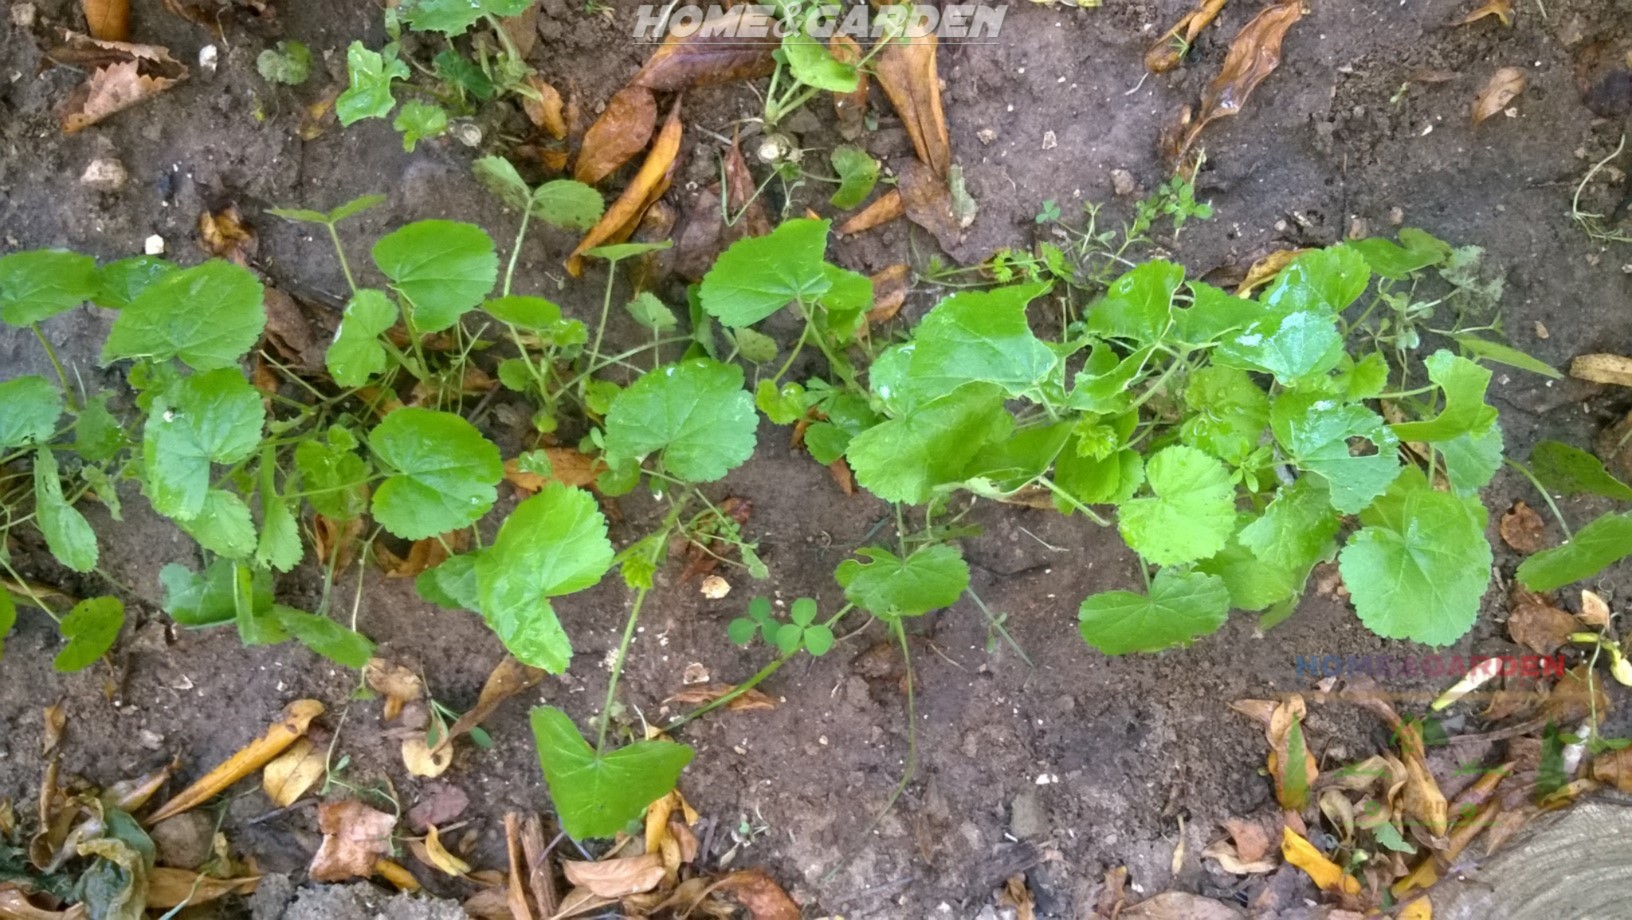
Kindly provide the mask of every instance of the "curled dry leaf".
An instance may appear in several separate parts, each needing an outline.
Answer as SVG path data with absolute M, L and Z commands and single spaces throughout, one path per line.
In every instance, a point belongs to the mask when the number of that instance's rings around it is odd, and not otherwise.
M 585 454 L 575 448 L 557 447 L 542 448 L 549 459 L 551 468 L 549 477 L 519 469 L 516 457 L 504 462 L 504 478 L 519 490 L 529 495 L 542 489 L 551 481 L 574 487 L 592 488 L 598 476 L 608 468 L 600 457 Z
M 1271 281 L 1300 255 L 1309 250 L 1303 249 L 1276 250 L 1256 260 L 1249 268 L 1246 275 L 1236 288 L 1235 294 L 1239 297 L 1248 297 L 1259 287 Z
M 724 893 L 747 909 L 752 920 L 799 920 L 801 913 L 799 905 L 772 879 L 760 869 L 750 869 L 731 873 L 717 883 L 717 890 Z
M 919 160 L 930 167 L 943 182 L 949 174 L 952 161 L 947 125 L 942 107 L 937 63 L 939 39 L 931 32 L 894 43 L 876 57 L 876 74 L 882 88 L 901 118 Z
M 874 303 L 867 315 L 867 320 L 870 325 L 882 324 L 894 318 L 904 303 L 908 288 L 909 266 L 903 263 L 898 263 L 887 267 L 870 276 L 874 292 Z
M 460 816 L 470 804 L 469 796 L 462 788 L 446 783 L 433 784 L 423 797 L 410 809 L 406 817 L 409 825 L 415 831 L 422 832 L 432 824 L 447 824 Z
M 262 776 L 262 788 L 267 797 L 279 807 L 287 808 L 304 795 L 325 774 L 327 757 L 325 751 L 314 746 L 309 739 L 302 738 L 264 768 Z
M 1465 25 L 1473 23 L 1490 16 L 1496 17 L 1504 26 L 1512 25 L 1513 9 L 1511 0 L 1487 0 L 1482 5 L 1458 21 L 1455 25 Z
M 597 862 L 562 860 L 562 866 L 568 882 L 603 898 L 619 898 L 652 890 L 663 880 L 665 872 L 661 856 L 648 853 L 637 856 L 604 860 Z
M 1528 78 L 1524 69 L 1513 67 L 1502 67 L 1492 75 L 1475 98 L 1472 109 L 1472 121 L 1476 125 L 1505 110 L 1514 99 L 1527 87 Z M 1576 368 L 1572 363 L 1572 376 Z
M 42 713 L 43 725 L 41 752 L 42 757 L 50 756 L 60 745 L 67 722 L 67 713 L 64 703 L 60 702 L 44 708 Z
M 357 552 L 360 547 L 363 520 L 360 516 L 342 522 L 317 513 L 313 519 L 313 548 L 318 559 L 333 560 L 334 577 L 338 578 L 355 561 Z
M 1545 596 L 1533 593 L 1516 586 L 1510 598 L 1511 608 L 1507 622 L 1508 633 L 1514 642 L 1542 655 L 1550 655 L 1568 642 L 1570 634 L 1578 630 L 1581 625 L 1577 618 L 1557 607 Z
M 234 204 L 213 213 L 207 210 L 200 213 L 197 224 L 200 246 L 211 255 L 226 260 L 243 267 L 248 267 L 258 248 L 257 237 L 244 221 L 238 207 Z
M 377 863 L 391 852 L 391 836 L 396 820 L 394 816 L 369 807 L 356 800 L 348 799 L 320 804 L 318 814 L 319 829 L 324 836 L 308 870 L 312 880 L 322 882 L 337 882 L 356 877 L 367 877 L 375 873 Z
M 62 911 L 50 910 L 37 907 L 28 900 L 25 892 L 11 883 L 0 883 L 0 916 L 10 920 L 84 920 L 89 914 L 84 904 L 77 904 Z
M 441 841 L 438 829 L 433 825 L 427 828 L 422 847 L 426 854 L 424 862 L 447 875 L 454 877 L 461 877 L 470 873 L 471 869 L 470 865 L 447 850 Z
M 450 556 L 450 549 L 456 553 L 463 550 L 469 543 L 468 531 L 461 530 L 448 532 L 437 537 L 426 538 L 412 543 L 406 556 L 399 556 L 380 540 L 376 540 L 372 548 L 376 563 L 388 578 L 412 578 L 440 564 Z
M 1527 555 L 1537 552 L 1544 546 L 1545 523 L 1539 514 L 1520 499 L 1500 518 L 1499 529 L 1503 541 L 1514 550 Z
M 736 689 L 737 685 L 727 684 L 709 684 L 686 689 L 665 699 L 664 703 L 677 703 L 689 705 L 701 705 L 711 703 Z M 728 711 L 767 711 L 776 709 L 776 701 L 757 689 L 751 689 L 725 704 L 724 708 Z
M 406 768 L 411 775 L 428 778 L 440 777 L 451 765 L 454 753 L 451 747 L 440 746 L 434 750 L 428 745 L 426 735 L 419 733 L 402 739 L 400 746 L 400 754 Z
M 1200 0 L 1197 7 L 1190 11 L 1156 41 L 1147 52 L 1144 59 L 1146 68 L 1149 72 L 1157 74 L 1168 72 L 1178 66 L 1198 35 L 1215 19 L 1225 4 L 1226 0 Z
M 475 706 L 458 718 L 437 743 L 436 750 L 440 751 L 446 749 L 453 739 L 467 733 L 490 716 L 494 709 L 506 700 L 539 684 L 546 674 L 543 670 L 522 663 L 508 655 L 496 665 L 484 683 Z
M 1266 727 L 1266 738 L 1271 749 L 1268 759 L 1268 767 L 1275 784 L 1277 799 L 1284 808 L 1299 812 L 1308 804 L 1310 787 L 1319 774 L 1316 758 L 1310 753 L 1302 726 L 1306 715 L 1306 705 L 1301 695 L 1292 694 L 1289 698 L 1276 704 Z
M 1264 860 L 1273 851 L 1271 837 L 1263 825 L 1255 821 L 1236 818 L 1224 820 L 1223 825 L 1233 841 L 1237 854 L 1243 859 L 1249 861 Z
M 564 101 L 557 88 L 535 75 L 530 75 L 525 82 L 538 98 L 528 96 L 523 98 L 523 110 L 534 126 L 542 129 L 554 139 L 561 140 L 566 138 L 568 130 L 564 114 Z
M 954 211 L 952 194 L 948 183 L 930 167 L 918 161 L 907 161 L 900 169 L 898 175 L 898 187 L 901 193 L 902 207 L 909 220 L 930 232 L 944 251 L 952 252 L 964 238 L 962 228 Z
M 323 372 L 325 353 L 329 338 L 321 338 L 315 333 L 311 322 L 297 300 L 285 291 L 267 284 L 264 288 L 263 302 L 267 313 L 266 342 L 281 358 L 298 370 L 317 373 Z
M 1581 600 L 1579 617 L 1581 621 L 1592 628 L 1607 629 L 1610 623 L 1610 610 L 1606 601 L 1599 595 L 1589 590 L 1583 590 L 1581 594 Z
M 1408 753 L 1403 759 L 1407 773 L 1407 780 L 1404 791 L 1404 803 L 1406 814 L 1417 821 L 1436 838 L 1445 836 L 1448 830 L 1448 802 L 1423 758 Z
M 1198 112 L 1191 120 L 1187 111 L 1183 119 L 1189 124 L 1179 137 L 1176 149 L 1164 150 L 1175 169 L 1186 167 L 1188 155 L 1201 131 L 1214 120 L 1238 114 L 1252 93 L 1279 65 L 1283 40 L 1290 27 L 1303 17 L 1301 0 L 1282 0 L 1265 8 L 1239 31 L 1232 41 L 1220 71 L 1203 91 Z
M 324 712 L 324 705 L 316 700 L 302 699 L 288 705 L 279 720 L 270 726 L 258 737 L 167 802 L 143 822 L 149 826 L 184 812 L 202 803 L 270 762 L 304 735 L 311 721 Z
M 833 57 L 841 63 L 857 67 L 858 81 L 856 89 L 849 93 L 833 93 L 834 114 L 839 134 L 847 140 L 855 140 L 864 132 L 870 76 L 868 71 L 859 67 L 864 55 L 860 45 L 848 35 L 836 34 L 829 40 L 828 48 Z
M 588 184 L 595 184 L 627 162 L 646 146 L 656 127 L 657 110 L 654 92 L 644 87 L 632 85 L 619 90 L 609 101 L 606 108 L 585 134 L 574 168 L 573 179 Z
M 130 29 L 130 0 L 81 0 L 80 4 L 87 22 L 87 30 L 95 39 L 118 42 L 128 41 Z
M 997 900 L 999 907 L 1011 909 L 1017 920 L 1035 920 L 1036 916 L 1034 896 L 1027 885 L 1024 873 L 1016 873 L 1006 880 Z
M 1358 880 L 1345 874 L 1340 867 L 1322 854 L 1307 839 L 1287 828 L 1282 828 L 1282 855 L 1285 860 L 1305 872 L 1322 891 L 1359 894 L 1360 888 Z
M 531 2 L 519 14 L 502 18 L 498 23 L 516 49 L 517 56 L 523 60 L 527 58 L 535 47 L 539 38 L 538 25 L 540 11 L 538 2 Z
M 383 717 L 386 722 L 393 721 L 400 713 L 405 704 L 421 699 L 424 695 L 424 682 L 415 671 L 403 665 L 380 658 L 371 658 L 365 666 L 363 673 L 365 683 L 370 689 L 386 698 Z
M 677 98 L 664 125 L 640 169 L 629 185 L 598 222 L 584 237 L 566 261 L 567 272 L 575 277 L 581 276 L 583 254 L 600 245 L 622 242 L 633 232 L 643 215 L 670 186 L 684 129 L 680 120 L 681 102 Z
M 854 235 L 881 226 L 905 215 L 903 195 L 899 188 L 894 188 L 878 197 L 861 211 L 852 216 L 837 229 L 841 235 Z
M 49 52 L 47 57 L 57 63 L 83 67 L 90 71 L 89 77 L 73 91 L 58 109 L 58 117 L 65 133 L 72 134 L 158 94 L 187 78 L 188 69 L 171 57 L 168 49 L 159 46 L 100 40 L 82 34 L 69 32 L 63 45 Z
M 190 870 L 165 867 L 156 867 L 149 872 L 145 906 L 149 909 L 169 910 L 184 904 L 197 905 L 208 903 L 230 895 L 250 895 L 257 888 L 261 877 L 257 875 L 235 878 L 217 878 Z
M 117 781 L 103 791 L 100 797 L 102 801 L 128 813 L 138 812 L 169 779 L 180 765 L 179 757 L 159 769 L 131 779 Z M 5 827 L 6 822 L 0 817 L 0 835 L 11 836 Z M 4 813 L 8 806 L 6 802 L 0 801 L 0 814 Z
M 1590 382 L 1632 387 L 1632 358 L 1613 354 L 1588 354 L 1575 357 L 1572 361 L 1569 370 L 1570 377 Z
M 658 92 L 674 92 L 697 86 L 726 83 L 768 75 L 774 67 L 773 53 L 780 45 L 780 40 L 772 34 L 778 24 L 765 5 L 740 4 L 707 18 L 683 35 L 677 35 L 672 29 L 658 48 L 631 80 L 630 85 Z M 757 34 L 761 39 L 748 38 Z
M 1622 792 L 1632 792 L 1632 747 L 1600 755 L 1593 760 L 1591 768 L 1592 777 L 1597 781 L 1614 786 Z
M 854 474 L 844 457 L 839 457 L 828 465 L 829 472 L 837 486 L 844 495 L 851 496 L 855 495 Z

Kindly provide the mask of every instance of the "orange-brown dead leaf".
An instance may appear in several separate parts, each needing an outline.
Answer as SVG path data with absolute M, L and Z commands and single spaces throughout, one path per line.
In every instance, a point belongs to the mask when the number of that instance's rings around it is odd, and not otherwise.
M 1512 25 L 1513 9 L 1511 0 L 1487 0 L 1482 5 L 1458 21 L 1455 25 L 1468 25 L 1489 16 L 1495 16 L 1504 27 Z
M 1299 811 L 1308 804 L 1309 790 L 1319 773 L 1316 759 L 1310 751 L 1307 737 L 1302 728 L 1307 712 L 1302 695 L 1292 694 L 1289 698 L 1276 704 L 1270 715 L 1266 730 L 1266 738 L 1271 749 L 1268 760 L 1269 770 L 1274 780 L 1277 798 L 1283 808 Z M 1302 770 L 1295 769 L 1292 748 L 1302 746 Z
M 1542 655 L 1550 655 L 1569 641 L 1568 636 L 1581 628 L 1581 623 L 1576 617 L 1555 606 L 1547 597 L 1529 592 L 1515 586 L 1511 599 L 1512 606 L 1507 621 L 1508 633 L 1514 642 Z
M 168 49 L 159 46 L 100 40 L 82 34 L 69 32 L 64 43 L 46 56 L 54 62 L 83 67 L 91 71 L 89 77 L 72 92 L 57 110 L 64 133 L 72 134 L 164 91 L 187 78 L 189 70 L 171 56 Z
M 1308 874 L 1320 889 L 1331 892 L 1340 892 L 1352 895 L 1360 893 L 1360 885 L 1357 879 L 1344 873 L 1340 867 L 1322 854 L 1305 838 L 1289 829 L 1282 828 L 1282 855 L 1285 860 Z
M 236 878 L 217 878 L 189 870 L 160 866 L 149 871 L 146 903 L 147 909 L 170 910 L 183 904 L 196 905 L 208 903 L 229 895 L 248 895 L 254 892 L 260 880 L 259 875 Z M 4 916 L 4 911 L 0 908 L 0 916 Z
M 24 891 L 8 882 L 0 885 L 0 916 L 8 920 L 84 920 L 88 915 L 88 909 L 84 903 L 74 905 L 61 911 L 51 910 L 37 907 L 29 901 Z
M 654 92 L 644 87 L 630 85 L 620 90 L 609 100 L 606 108 L 586 132 L 574 168 L 574 179 L 592 186 L 627 162 L 646 146 L 656 127 L 657 110 Z
M 1632 747 L 1600 755 L 1593 760 L 1591 767 L 1591 775 L 1597 781 L 1614 786 L 1622 792 L 1632 792 Z
M 358 877 L 365 878 L 375 873 L 377 862 L 391 853 L 391 836 L 396 820 L 394 816 L 372 808 L 354 799 L 322 803 L 318 810 L 318 826 L 324 837 L 308 869 L 310 877 L 318 882 L 336 882 Z
M 1185 168 L 1189 153 L 1201 131 L 1215 119 L 1237 115 L 1252 93 L 1279 65 L 1283 40 L 1290 27 L 1303 17 L 1301 0 L 1282 0 L 1265 8 L 1239 31 L 1232 41 L 1220 71 L 1203 91 L 1198 110 L 1172 155 L 1174 169 Z
M 894 188 L 882 194 L 861 211 L 846 220 L 837 230 L 842 235 L 853 235 L 870 230 L 899 218 L 905 214 L 903 196 L 899 188 Z
M 214 796 L 267 764 L 304 735 L 311 721 L 324 712 L 324 705 L 316 700 L 302 699 L 290 703 L 284 710 L 279 720 L 270 726 L 258 737 L 167 802 L 143 822 L 150 826 L 189 810 Z
M 558 447 L 543 448 L 550 462 L 551 469 L 548 477 L 519 469 L 516 458 L 506 460 L 504 466 L 504 478 L 521 491 L 530 495 L 542 489 L 551 481 L 574 487 L 592 488 L 596 480 L 608 467 L 601 458 L 585 454 L 574 448 Z
M 1013 909 L 1016 920 L 1036 920 L 1035 902 L 1023 873 L 1017 873 L 1006 880 L 997 900 L 998 906 Z
M 1255 289 L 1274 279 L 1299 255 L 1307 251 L 1306 249 L 1291 249 L 1272 252 L 1254 262 L 1249 268 L 1245 277 L 1236 288 L 1235 294 L 1239 297 L 1249 297 Z
M 761 870 L 751 869 L 734 872 L 719 881 L 716 890 L 724 893 L 747 909 L 752 920 L 799 920 L 801 913 L 799 905 L 772 879 Z
M 326 772 L 327 752 L 314 746 L 309 739 L 301 738 L 281 755 L 266 765 L 262 775 L 262 790 L 274 804 L 281 808 L 287 808 L 304 795 Z
M 836 459 L 828 465 L 829 472 L 837 486 L 844 495 L 851 496 L 855 495 L 854 474 L 845 458 L 841 457 Z
M 1146 69 L 1151 73 L 1158 74 L 1167 72 L 1177 67 L 1197 37 L 1217 16 L 1227 0 L 1199 0 L 1198 6 L 1190 11 L 1156 41 L 1147 52 L 1144 59 Z
M 340 522 L 317 513 L 313 520 L 313 547 L 318 559 L 334 562 L 333 569 L 336 578 L 354 562 L 360 545 L 363 522 L 360 517 Z
M 200 213 L 197 224 L 200 245 L 210 255 L 227 260 L 242 267 L 247 267 L 257 251 L 257 240 L 253 230 L 245 224 L 235 203 L 213 213 L 207 210 Z
M 771 35 L 775 21 L 764 6 L 740 4 L 708 18 L 683 37 L 671 32 L 629 83 L 656 92 L 674 92 L 697 86 L 734 82 L 768 75 L 774 67 L 773 53 L 780 41 Z M 746 39 L 757 32 L 761 40 Z
M 1503 541 L 1514 550 L 1527 555 L 1537 552 L 1544 546 L 1545 523 L 1539 514 L 1520 499 L 1500 518 L 1499 529 Z
M 405 704 L 419 700 L 424 696 L 424 682 L 414 670 L 379 657 L 368 660 L 363 672 L 365 682 L 369 688 L 385 697 L 383 720 L 388 722 L 393 721 L 400 713 Z
M 523 97 L 523 110 L 535 127 L 542 129 L 554 139 L 563 140 L 567 135 L 567 126 L 564 114 L 564 101 L 557 88 L 533 74 L 526 79 L 527 86 L 540 98 Z
M 498 705 L 519 693 L 538 685 L 546 675 L 543 670 L 522 663 L 508 654 L 494 668 L 484 683 L 477 702 L 470 710 L 459 717 L 438 742 L 435 749 L 439 751 L 447 747 L 453 739 L 468 732 L 487 718 Z
M 686 689 L 665 699 L 664 703 L 677 703 L 689 705 L 700 705 L 711 703 L 736 689 L 736 685 L 728 684 L 707 684 Z M 727 711 L 743 711 L 774 710 L 777 706 L 774 700 L 757 689 L 752 689 L 724 704 Z
M 589 250 L 604 244 L 622 242 L 633 232 L 643 214 L 668 188 L 677 160 L 683 129 L 680 119 L 681 101 L 676 99 L 666 121 L 645 161 L 631 183 L 592 229 L 584 237 L 565 262 L 568 273 L 575 277 L 581 276 L 583 255 Z
M 855 140 L 864 132 L 870 76 L 869 71 L 858 67 L 858 81 L 856 89 L 849 93 L 833 93 L 833 106 L 836 125 L 841 136 L 848 140 Z M 838 62 L 855 66 L 859 65 L 864 56 L 861 46 L 848 35 L 836 34 L 829 40 L 828 49 Z
M 526 59 L 535 47 L 539 38 L 538 29 L 538 22 L 540 14 L 539 4 L 535 1 L 526 7 L 521 13 L 500 19 L 500 26 L 515 48 L 520 59 Z
M 67 711 L 64 703 L 60 702 L 44 708 L 42 713 L 43 727 L 41 745 L 41 756 L 50 756 L 60 744 L 66 727 L 67 717 Z
M 427 733 L 416 733 L 403 738 L 400 743 L 399 752 L 405 767 L 411 776 L 427 778 L 436 778 L 446 772 L 452 764 L 454 753 L 451 748 L 445 747 L 434 750 L 429 746 Z M 433 723 L 440 727 L 442 722 L 438 717 Z
M 602 898 L 619 898 L 652 890 L 663 880 L 665 872 L 661 855 L 647 853 L 638 856 L 610 859 L 594 862 L 563 860 L 562 865 L 567 881 Z
M 407 892 L 419 891 L 422 887 L 416 878 L 403 866 L 389 859 L 381 858 L 376 861 L 372 868 L 373 874 L 383 878 L 400 891 Z
M 919 160 L 928 165 L 939 179 L 946 180 L 952 161 L 947 125 L 942 107 L 937 64 L 938 38 L 932 32 L 892 44 L 876 58 L 876 74 L 882 88 L 901 118 Z
M 952 252 L 962 240 L 963 231 L 953 209 L 950 187 L 945 179 L 924 163 L 914 160 L 903 163 L 898 172 L 898 187 L 900 191 L 903 210 L 909 220 L 930 232 L 945 251 Z
M 908 288 L 909 266 L 903 263 L 898 263 L 887 267 L 870 276 L 874 292 L 874 303 L 867 315 L 869 325 L 881 324 L 894 318 L 904 303 Z
M 279 288 L 268 285 L 264 287 L 263 301 L 267 315 L 265 331 L 267 345 L 286 363 L 292 364 L 296 370 L 320 372 L 324 369 L 323 358 L 327 343 L 315 334 L 311 322 L 295 298 Z
M 80 4 L 87 22 L 87 30 L 92 37 L 100 40 L 120 42 L 128 41 L 130 29 L 130 0 L 81 0 Z
M 1495 71 L 1475 98 L 1472 109 L 1472 121 L 1476 125 L 1505 110 L 1514 99 L 1527 87 L 1528 80 L 1525 70 L 1515 67 L 1504 67 Z
M 1611 615 L 1607 602 L 1598 594 L 1589 590 L 1582 590 L 1579 617 L 1582 622 L 1591 628 L 1604 629 L 1609 628 Z

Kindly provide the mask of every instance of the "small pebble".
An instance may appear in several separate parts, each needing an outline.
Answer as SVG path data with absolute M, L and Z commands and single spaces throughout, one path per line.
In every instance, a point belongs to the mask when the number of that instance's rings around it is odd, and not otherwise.
M 124 186 L 128 179 L 127 171 L 119 160 L 111 158 L 100 158 L 90 161 L 80 179 L 81 183 L 99 192 L 116 192 Z
M 153 256 L 163 255 L 166 248 L 165 240 L 159 234 L 153 234 L 146 238 L 144 242 L 144 253 Z

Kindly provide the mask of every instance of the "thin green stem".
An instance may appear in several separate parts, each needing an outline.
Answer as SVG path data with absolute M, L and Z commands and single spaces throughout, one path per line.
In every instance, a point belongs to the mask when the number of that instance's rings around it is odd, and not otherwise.
M 791 353 L 772 378 L 773 383 L 778 382 L 787 372 L 793 363 L 802 352 L 810 333 L 811 324 L 807 321 L 797 342 Z
M 632 642 L 637 621 L 649 589 L 641 588 L 637 593 L 612 665 L 605 701 L 601 716 L 596 747 L 597 756 L 604 750 L 607 735 L 610 724 L 612 707 L 615 701 L 616 691 L 629 647 Z
M 1547 489 L 1527 466 L 1512 459 L 1504 459 L 1504 463 L 1524 475 L 1536 489 L 1541 496 L 1558 523 L 1565 536 L 1566 541 L 1573 539 L 1572 531 L 1553 498 Z
M 603 303 L 596 334 L 593 344 L 589 352 L 591 363 L 601 358 L 600 351 L 609 315 L 616 274 L 617 262 L 613 261 L 608 264 L 606 285 L 603 298 Z M 576 382 L 584 380 L 591 372 L 587 371 L 578 377 Z
M 70 385 L 63 366 L 54 347 L 46 337 L 37 322 L 30 325 L 32 332 L 43 348 L 58 377 L 66 399 L 70 408 L 77 412 L 80 407 L 74 391 Z
M 17 572 L 5 558 L 0 557 L 0 565 L 5 571 L 17 589 L 16 593 L 26 595 L 31 604 L 47 614 L 54 621 L 60 625 L 61 620 L 33 590 L 32 586 Z M 3 586 L 0 590 L 10 590 L 12 586 Z
M 531 207 L 529 202 L 529 206 L 524 209 L 520 225 L 506 271 L 503 288 L 503 296 L 510 297 L 512 286 L 512 281 L 520 253 L 529 225 L 531 214 Z
M 1110 522 L 1091 509 L 1064 490 L 1046 476 L 1038 476 L 1036 481 L 1073 508 L 1098 525 L 1106 527 L 1110 526 Z
M 341 267 L 349 288 L 354 295 L 357 291 L 357 287 L 335 224 L 326 222 L 326 227 L 334 247 Z

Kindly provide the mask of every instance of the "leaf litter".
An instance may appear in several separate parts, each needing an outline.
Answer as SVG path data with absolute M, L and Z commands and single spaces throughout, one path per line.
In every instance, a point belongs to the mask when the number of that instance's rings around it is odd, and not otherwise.
M 78 33 L 66 32 L 63 43 L 46 54 L 53 63 L 78 67 L 89 71 L 88 77 L 59 106 L 57 114 L 64 133 L 73 134 L 165 91 L 188 78 L 188 69 L 172 57 L 168 49 L 161 46 L 102 40 Z

